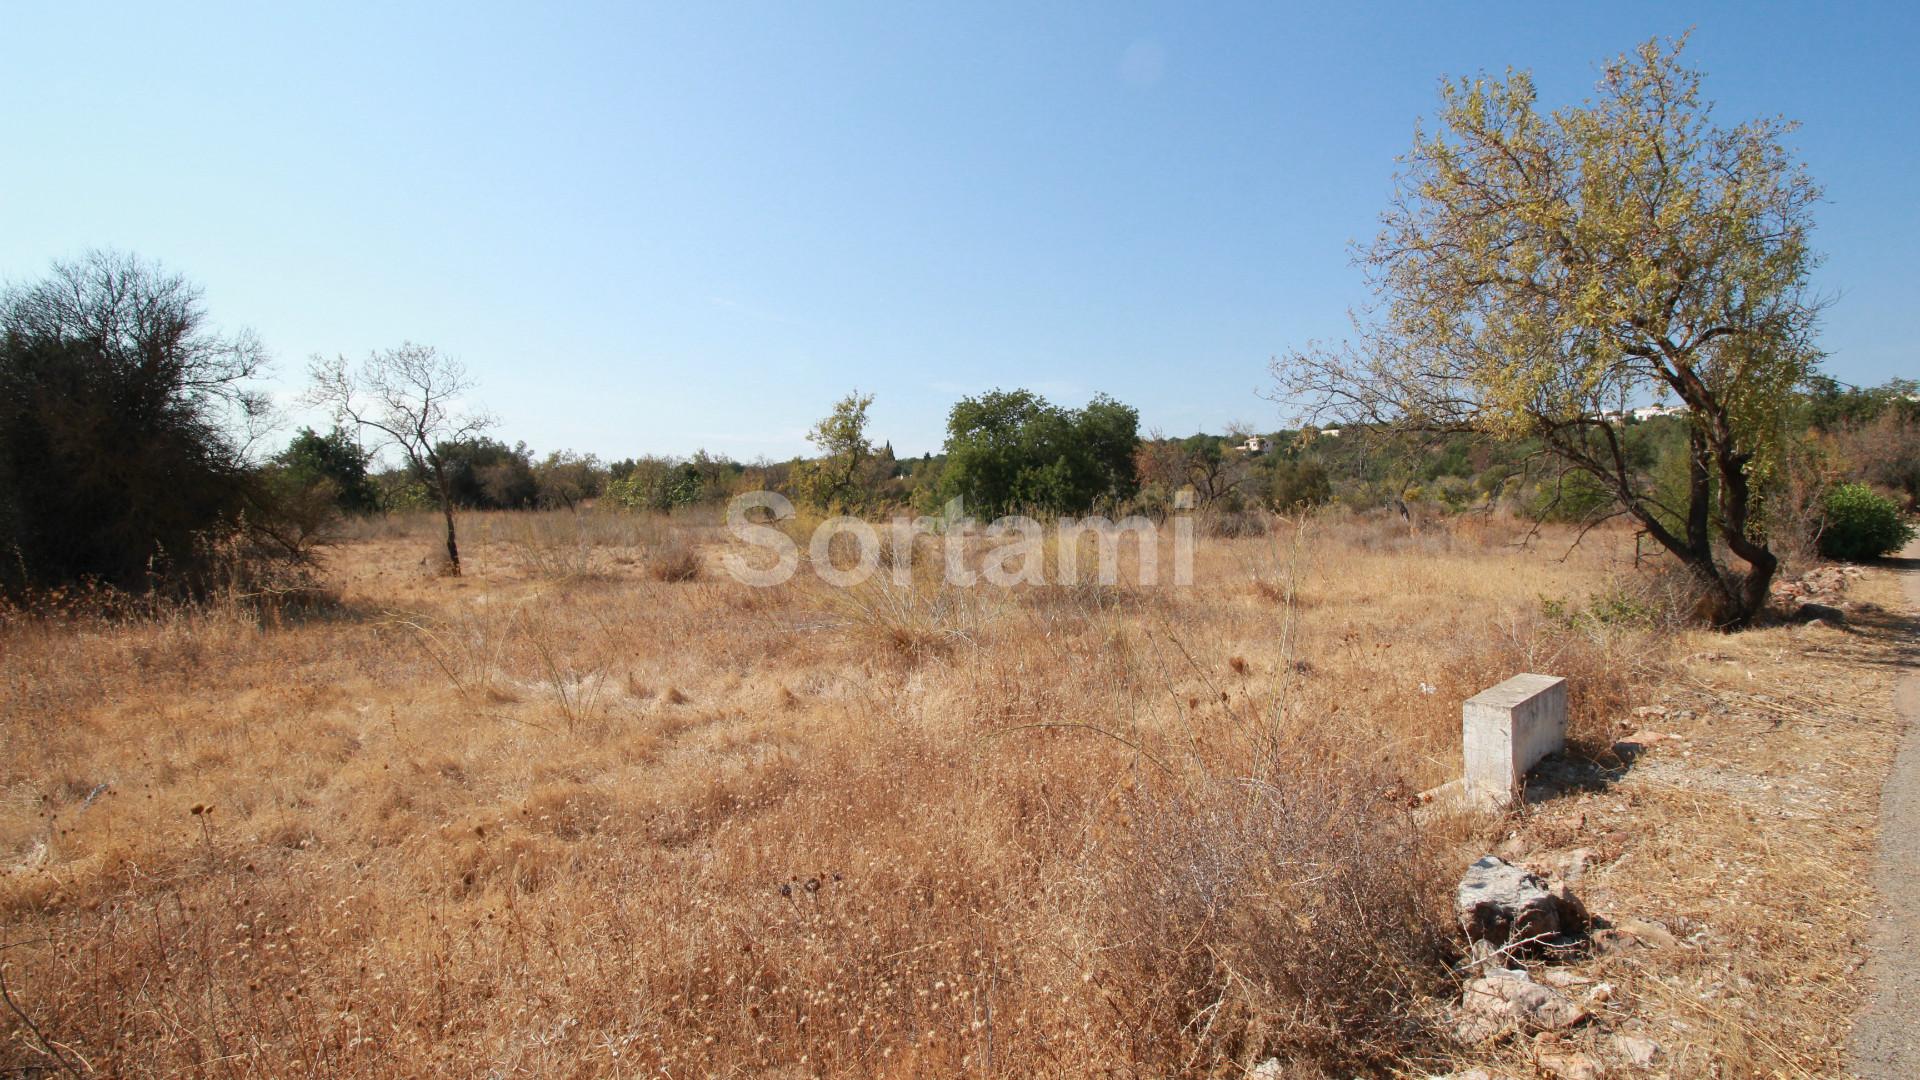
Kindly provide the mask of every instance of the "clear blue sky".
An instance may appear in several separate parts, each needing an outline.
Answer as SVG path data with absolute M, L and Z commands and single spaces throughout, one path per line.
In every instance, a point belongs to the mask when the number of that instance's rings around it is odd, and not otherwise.
M 1911 312 L 1920 283 L 1916 166 L 1920 164 L 1920 24 L 1911 5 L 1806 6 L 1435 4 L 1334 13 L 1324 5 L 923 4 L 371 5 L 0 3 L 0 90 L 7 112 L 0 171 L 0 276 L 16 281 L 93 245 L 157 258 L 201 283 L 218 322 L 255 328 L 277 356 L 280 385 L 297 390 L 312 352 L 358 354 L 407 339 L 434 344 L 468 362 L 505 439 L 619 455 L 709 449 L 747 459 L 803 451 L 805 427 L 852 387 L 877 394 L 874 431 L 904 454 L 938 448 L 946 409 L 960 394 L 1025 385 L 1071 405 L 1100 390 L 1140 407 L 1144 424 L 1173 434 L 1281 419 L 1257 394 L 1269 356 L 1305 339 L 1338 336 L 1363 294 L 1347 245 L 1372 233 L 1394 166 L 1443 76 L 1524 66 L 1556 104 L 1590 90 L 1600 60 L 1651 36 L 1695 29 L 1690 51 L 1726 119 L 1779 113 L 1804 121 L 1796 145 L 1828 193 L 1819 217 L 1831 373 L 1857 383 L 1920 374 Z

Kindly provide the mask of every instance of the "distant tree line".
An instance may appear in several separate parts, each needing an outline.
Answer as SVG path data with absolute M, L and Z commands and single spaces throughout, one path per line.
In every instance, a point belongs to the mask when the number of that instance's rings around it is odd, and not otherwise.
M 266 354 L 251 334 L 216 332 L 190 283 L 134 256 L 95 252 L 0 294 L 0 594 L 91 581 L 124 590 L 199 593 L 234 570 L 221 557 L 301 562 L 342 517 L 430 509 L 445 517 L 448 569 L 459 570 L 456 511 L 600 508 L 666 514 L 765 488 L 831 513 L 938 512 L 958 497 L 970 516 L 1196 511 L 1217 520 L 1328 505 L 1433 512 L 1503 509 L 1538 520 L 1590 524 L 1617 509 L 1618 493 L 1585 470 L 1564 468 L 1545 437 L 1476 431 L 1424 432 L 1391 423 L 1170 437 L 1140 431 L 1137 410 L 1104 395 L 1072 409 L 1024 389 L 988 391 L 952 406 L 941 451 L 903 459 L 869 433 L 872 395 L 849 393 L 809 433 L 813 456 L 745 463 L 701 450 L 688 457 L 644 456 L 608 461 L 565 449 L 544 454 L 491 437 L 492 419 L 463 405 L 473 384 L 455 361 L 411 343 L 351 363 L 315 361 L 309 400 L 335 415 L 331 429 L 301 428 L 279 453 L 255 454 L 267 408 L 256 385 Z M 1783 433 L 1749 501 L 1750 530 L 1817 537 L 1889 496 L 1910 511 L 1920 506 L 1920 385 L 1904 380 L 1858 389 L 1813 372 L 1771 414 Z M 1714 501 L 1692 495 L 1702 482 L 1692 419 L 1683 413 L 1638 420 L 1612 414 L 1585 423 L 1606 425 L 1625 475 L 1665 529 L 1689 530 L 1685 507 L 1706 507 L 1708 528 L 1720 528 Z

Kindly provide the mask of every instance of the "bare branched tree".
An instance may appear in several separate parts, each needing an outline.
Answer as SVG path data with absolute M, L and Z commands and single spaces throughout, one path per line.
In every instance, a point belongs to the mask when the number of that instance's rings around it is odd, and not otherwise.
M 183 277 L 135 255 L 107 250 L 90 250 L 77 260 L 56 262 L 49 277 L 6 295 L 4 316 L 9 333 L 26 340 L 55 341 L 91 351 L 95 364 L 120 375 L 131 387 L 164 397 L 206 427 L 210 440 L 227 441 L 236 456 L 243 455 L 271 411 L 268 396 L 253 384 L 269 367 L 269 354 L 250 330 L 220 335 L 209 328 L 200 289 Z
M 410 343 L 369 355 L 356 369 L 342 356 L 330 361 L 316 356 L 311 365 L 313 383 L 307 401 L 330 408 L 337 422 L 350 422 L 375 434 L 379 442 L 397 449 L 420 475 L 429 480 L 445 519 L 447 560 L 451 574 L 458 576 L 461 568 L 450 479 L 439 446 L 471 439 L 495 423 L 484 413 L 465 411 L 461 397 L 475 385 L 460 362 L 427 346 Z

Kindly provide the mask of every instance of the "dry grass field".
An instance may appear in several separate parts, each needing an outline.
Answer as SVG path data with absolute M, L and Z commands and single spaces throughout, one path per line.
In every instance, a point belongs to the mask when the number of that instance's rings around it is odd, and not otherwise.
M 1476 516 L 1419 525 L 1332 516 L 1200 544 L 1194 585 L 952 588 L 923 573 L 912 586 L 746 588 L 716 570 L 725 538 L 710 522 L 556 512 L 466 518 L 466 577 L 436 576 L 431 518 L 373 521 L 327 553 L 324 576 L 338 603 L 265 615 L 242 599 L 140 619 L 10 617 L 0 629 L 0 965 L 13 1006 L 0 1018 L 0 1071 L 187 1076 L 1240 1075 L 1271 1056 L 1291 1075 L 1420 1074 L 1478 1058 L 1525 1076 L 1548 1050 L 1524 1039 L 1482 1049 L 1449 1045 L 1437 1003 L 1451 994 L 1451 887 L 1465 860 L 1503 841 L 1523 854 L 1595 848 L 1597 908 L 1666 919 L 1680 940 L 1670 965 L 1652 954 L 1590 962 L 1619 992 L 1607 1024 L 1579 1035 L 1602 1057 L 1612 1027 L 1654 1025 L 1675 1075 L 1829 1075 L 1823 1040 L 1844 1027 L 1858 918 L 1833 906 L 1872 848 L 1859 842 L 1892 735 L 1869 722 L 1894 664 L 1896 629 L 1775 628 L 1730 638 L 1667 627 L 1655 578 L 1634 575 L 1629 534 L 1523 538 L 1524 525 Z M 1568 676 L 1577 748 L 1604 760 L 1640 705 L 1667 703 L 1675 742 L 1657 745 L 1616 783 L 1493 821 L 1418 821 L 1411 796 L 1458 773 L 1460 700 L 1522 669 Z M 1776 787 L 1805 791 L 1869 799 L 1776 816 Z

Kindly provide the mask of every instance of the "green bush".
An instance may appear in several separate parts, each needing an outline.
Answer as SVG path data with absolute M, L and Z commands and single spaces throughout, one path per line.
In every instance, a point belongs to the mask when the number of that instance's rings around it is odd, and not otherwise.
M 1319 462 L 1312 460 L 1289 460 L 1282 459 L 1273 464 L 1269 498 L 1269 507 L 1282 512 L 1290 512 L 1303 508 L 1321 506 L 1332 499 L 1331 483 L 1327 471 Z
M 1863 560 L 1897 552 L 1915 537 L 1914 529 L 1904 519 L 1898 505 L 1892 500 L 1876 493 L 1864 484 L 1852 483 L 1839 485 L 1829 490 L 1824 500 L 1825 524 L 1819 539 L 1820 552 L 1828 558 L 1844 560 Z
M 680 462 L 658 457 L 647 457 L 628 463 L 625 473 L 607 483 L 603 493 L 608 500 L 625 509 L 638 511 L 669 512 L 679 507 L 700 502 L 706 494 L 706 487 L 697 462 Z

